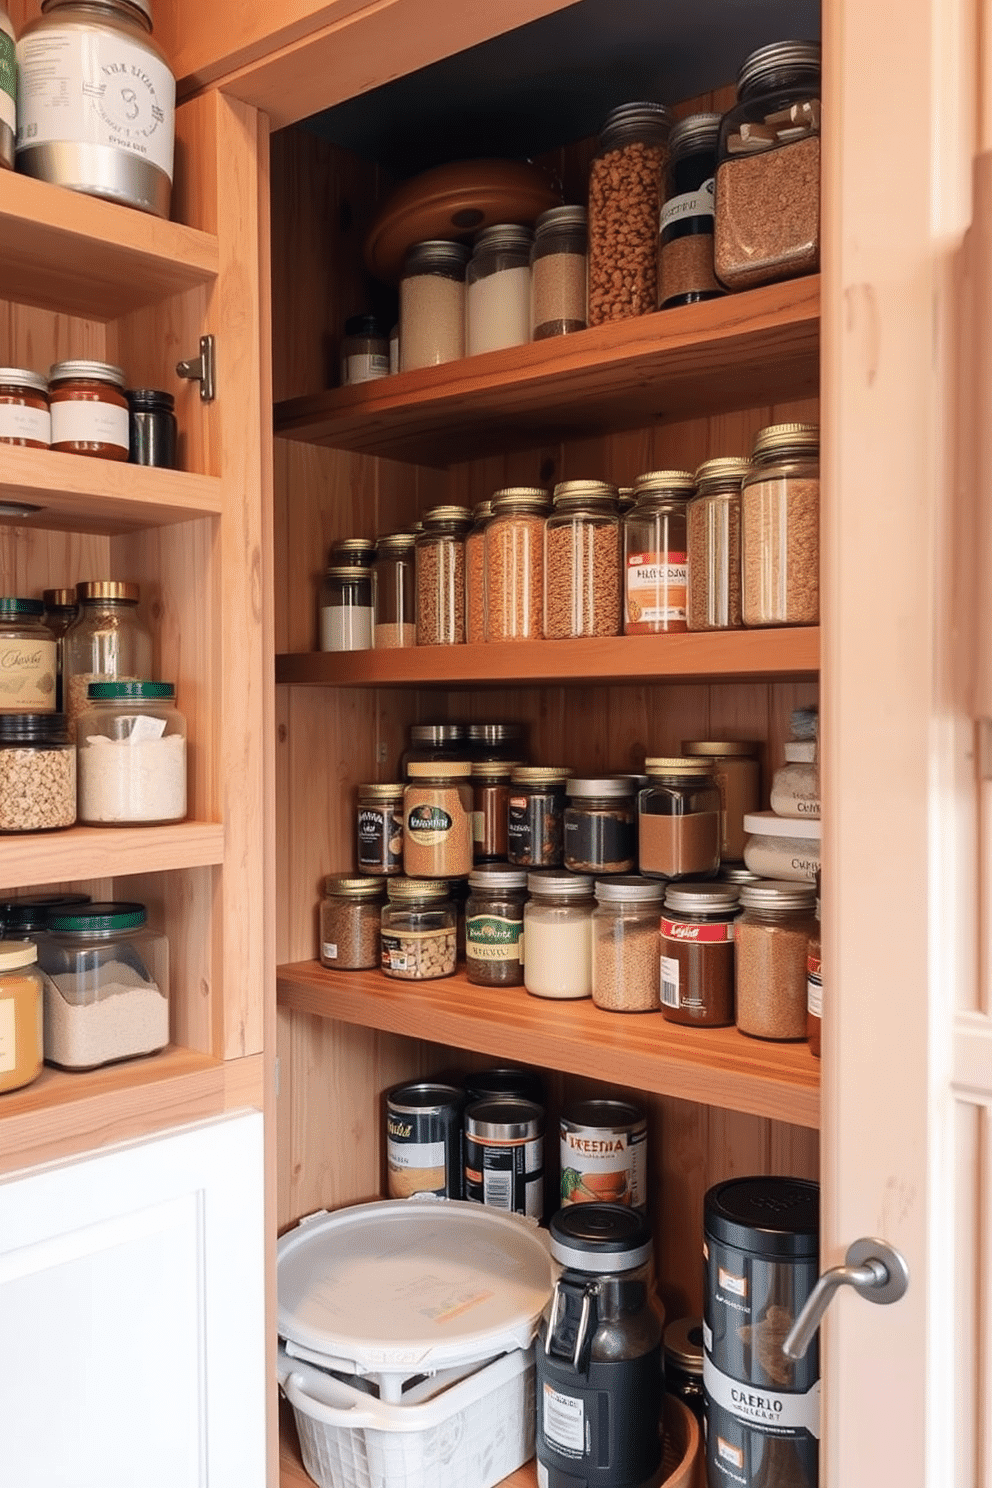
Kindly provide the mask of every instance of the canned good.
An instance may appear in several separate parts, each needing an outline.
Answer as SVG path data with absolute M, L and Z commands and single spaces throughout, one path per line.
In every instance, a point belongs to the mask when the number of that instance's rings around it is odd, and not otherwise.
M 505 1097 L 474 1102 L 466 1107 L 464 1115 L 465 1175 L 465 1199 L 539 1219 L 543 1211 L 544 1155 L 544 1112 L 542 1107 L 527 1100 Z
M 386 1095 L 387 1165 L 387 1185 L 389 1198 L 403 1198 L 428 1194 L 455 1199 L 461 1198 L 463 1189 L 462 1112 L 467 1095 L 457 1087 L 440 1083 L 420 1082 L 394 1087 Z
M 643 1211 L 647 1208 L 646 1189 L 647 1126 L 646 1116 L 634 1105 L 609 1099 L 597 1099 L 574 1104 L 561 1114 L 560 1125 L 561 1201 L 563 1205 L 590 1202 L 618 1203 Z

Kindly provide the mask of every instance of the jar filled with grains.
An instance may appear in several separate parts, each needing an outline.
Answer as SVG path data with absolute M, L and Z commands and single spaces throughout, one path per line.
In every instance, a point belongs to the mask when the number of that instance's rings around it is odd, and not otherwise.
M 637 839 L 634 782 L 629 776 L 585 779 L 569 779 L 566 787 L 568 802 L 564 815 L 564 866 L 573 871 L 595 874 L 621 874 L 633 872 L 637 862 Z
M 682 120 L 673 128 L 669 141 L 670 156 L 666 196 L 660 219 L 659 266 L 659 307 L 664 308 L 698 302 L 718 297 L 725 292 L 714 275 L 713 223 L 717 146 L 722 116 L 718 113 L 697 113 Z
M 0 600 L 0 712 L 36 714 L 55 711 L 57 687 L 57 650 L 55 637 L 44 623 L 44 603 L 38 599 L 2 596 Z
M 579 480 L 560 483 L 554 488 L 553 509 L 545 525 L 545 591 L 544 634 L 547 639 L 570 639 L 583 636 L 617 636 L 621 629 L 621 546 L 616 487 L 600 481 Z
M 452 975 L 456 967 L 456 936 L 457 910 L 451 895 L 451 884 L 442 881 L 393 878 L 387 884 L 387 902 L 381 910 L 381 969 L 385 975 L 398 979 L 425 980 Z
M 707 877 L 715 874 L 720 864 L 721 798 L 714 776 L 712 762 L 703 757 L 651 757 L 644 762 L 650 783 L 639 795 L 639 868 L 641 873 L 650 877 L 673 879 L 695 876 Z
M 486 576 L 485 531 L 492 512 L 492 500 L 486 499 L 476 504 L 473 510 L 471 527 L 465 538 L 465 608 L 466 642 L 479 643 L 487 640 L 488 608 Z
M 138 614 L 140 591 L 137 584 L 112 580 L 80 582 L 76 587 L 80 613 L 63 637 L 64 702 L 71 726 L 88 704 L 88 687 L 91 682 L 137 680 L 153 676 L 152 636 Z
M 807 950 L 807 1034 L 811 1055 L 820 1059 L 822 1052 L 822 984 L 820 906 L 820 874 L 816 879 L 816 896 L 814 912 L 815 927 L 810 934 Z
M 683 755 L 708 760 L 713 768 L 713 777 L 721 796 L 721 819 L 720 860 L 741 861 L 744 856 L 744 816 L 759 809 L 760 801 L 760 744 L 756 741 L 730 741 L 684 740 L 681 746 Z
M 360 873 L 381 876 L 399 875 L 402 871 L 403 823 L 403 807 L 404 785 L 400 783 L 371 783 L 358 786 L 356 819 L 357 865 Z
M 0 833 L 46 831 L 70 827 L 76 822 L 76 751 L 63 713 L 0 713 Z
M 326 652 L 356 651 L 371 649 L 373 644 L 372 576 L 367 566 L 333 565 L 326 570 L 320 587 L 319 602 L 320 650 Z
M 43 978 L 37 966 L 38 951 L 34 944 L 24 941 L 0 940 L 0 1093 L 18 1089 L 30 1083 L 41 1074 L 43 1063 Z
M 531 339 L 536 341 L 581 330 L 587 326 L 587 260 L 588 238 L 586 209 L 580 206 L 553 207 L 540 215 L 535 224 L 534 242 L 531 254 Z
M 28 369 L 5 367 L 0 369 L 0 443 L 32 448 L 48 448 L 51 443 L 51 424 L 48 381 L 44 376 Z
M 560 867 L 563 861 L 564 837 L 565 786 L 570 772 L 563 767 L 521 766 L 512 771 L 507 813 L 508 859 L 512 864 L 540 868 Z
M 590 326 L 651 312 L 657 308 L 658 229 L 672 115 L 664 105 L 654 102 L 632 102 L 613 109 L 605 120 L 590 168 L 588 206 L 589 244 L 588 318 Z
M 531 281 L 530 258 L 533 233 L 529 227 L 512 224 L 496 224 L 481 231 L 476 239 L 466 273 L 466 354 L 472 355 L 527 343 L 530 339 L 530 315 Z
M 752 469 L 743 477 L 741 498 L 742 540 L 743 619 L 745 626 L 814 625 L 819 622 L 819 428 L 811 424 L 772 425 L 759 433 L 754 444 Z
M 400 369 L 406 371 L 453 361 L 465 356 L 465 273 L 470 251 L 464 244 L 440 240 L 429 240 L 411 246 L 406 255 L 399 290 L 400 317 L 399 321 Z
M 507 821 L 511 774 L 514 768 L 514 763 L 505 759 L 472 762 L 473 812 L 473 855 L 476 863 L 506 859 L 508 852 Z
M 695 486 L 691 473 L 674 470 L 641 474 L 635 482 L 635 503 L 624 519 L 624 634 L 651 634 L 686 631 L 687 582 L 686 537 L 686 506 Z
M 523 921 L 527 876 L 523 870 L 492 865 L 475 869 L 469 876 L 470 894 L 465 909 L 465 946 L 467 979 L 474 984 L 492 986 L 522 985 L 524 978 L 524 944 Z
M 373 571 L 373 649 L 393 649 L 411 647 L 416 644 L 415 569 L 415 541 L 412 533 L 386 534 L 378 540 Z
M 593 914 L 592 998 L 597 1007 L 620 1012 L 656 1011 L 660 1006 L 659 921 L 665 892 L 664 885 L 633 875 L 595 881 L 596 908 Z
M 526 946 L 524 985 L 532 995 L 549 999 L 571 1000 L 589 997 L 592 991 L 592 916 L 594 908 L 593 881 L 590 876 L 560 872 L 527 874 L 527 888 L 530 896 L 524 907 L 524 931 Z
M 87 710 L 77 719 L 77 758 L 80 822 L 91 825 L 155 825 L 184 819 L 187 813 L 186 720 L 176 706 L 176 691 L 173 683 L 142 681 L 90 683 Z
M 42 622 L 56 639 L 56 711 L 63 711 L 63 637 L 78 615 L 78 604 L 76 591 L 74 587 L 47 589 L 43 591 L 44 614 Z
M 544 532 L 549 503 L 548 493 L 541 488 L 520 487 L 501 490 L 492 498 L 492 515 L 486 527 L 485 547 L 487 609 L 487 640 L 494 642 L 542 638 L 544 618 Z
M 471 524 L 471 514 L 467 508 L 456 506 L 438 506 L 426 512 L 423 519 L 423 530 L 416 539 L 417 645 L 461 644 L 465 642 L 465 539 Z
M 324 895 L 320 904 L 320 960 L 322 965 L 331 969 L 371 969 L 380 965 L 380 915 L 385 899 L 385 883 L 374 879 L 345 876 L 327 876 L 324 881 Z
M 734 923 L 739 911 L 737 887 L 715 881 L 708 883 L 684 882 L 668 886 L 660 926 L 662 1016 L 676 1024 L 714 1027 L 734 1024 Z
M 743 912 L 736 924 L 736 1024 L 742 1033 L 769 1040 L 801 1040 L 807 1037 L 807 959 L 809 939 L 817 927 L 813 912 L 816 895 L 815 886 L 769 880 L 740 887 L 740 902 Z
M 687 508 L 687 545 L 688 585 L 686 617 L 688 631 L 741 628 L 743 624 L 741 602 L 741 482 L 752 466 L 748 458 L 722 457 L 707 461 L 696 470 L 694 481 L 695 492 Z
M 439 879 L 466 877 L 472 869 L 473 811 L 470 761 L 411 762 L 408 767 L 409 782 L 404 791 L 403 860 L 407 876 Z
M 716 177 L 714 236 L 715 271 L 718 279 L 730 289 L 740 289 L 815 272 L 820 264 L 820 44 L 809 41 L 780 41 L 759 48 L 745 60 L 737 77 L 738 104 L 725 115 L 721 128 Z

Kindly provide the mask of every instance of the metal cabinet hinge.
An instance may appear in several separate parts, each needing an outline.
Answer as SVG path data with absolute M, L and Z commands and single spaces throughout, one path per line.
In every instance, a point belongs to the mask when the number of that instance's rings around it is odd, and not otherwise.
M 214 335 L 203 335 L 199 341 L 200 356 L 196 359 L 184 360 L 177 363 L 176 372 L 179 377 L 200 382 L 200 399 L 204 402 L 214 401 L 216 390 L 215 340 Z

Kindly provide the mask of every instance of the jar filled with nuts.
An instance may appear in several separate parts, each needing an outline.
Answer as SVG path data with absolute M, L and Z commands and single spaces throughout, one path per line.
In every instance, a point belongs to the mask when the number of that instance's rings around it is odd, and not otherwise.
M 686 539 L 686 505 L 695 487 L 691 473 L 673 470 L 640 474 L 635 481 L 635 503 L 624 519 L 624 634 L 653 634 L 685 631 L 687 578 Z
M 465 539 L 472 522 L 472 513 L 466 507 L 446 505 L 433 508 L 423 515 L 423 530 L 416 538 L 416 580 L 417 598 L 416 641 L 418 645 L 460 644 L 465 642 Z
M 799 423 L 770 426 L 759 432 L 754 443 L 752 468 L 743 478 L 741 500 L 742 532 L 742 611 L 744 626 L 816 625 L 819 620 L 819 426 Z
M 613 109 L 605 120 L 590 168 L 588 208 L 589 242 L 588 324 L 594 325 L 651 312 L 658 306 L 657 273 L 659 220 L 672 116 L 665 106 L 656 102 L 632 102 Z
M 445 881 L 397 878 L 387 881 L 387 902 L 381 910 L 381 969 L 386 976 L 410 980 L 428 980 L 453 975 L 456 965 L 456 935 L 457 911 L 450 894 L 450 885 Z
M 751 1036 L 771 1040 L 801 1040 L 807 1038 L 807 970 L 808 942 L 818 927 L 814 915 L 816 885 L 766 880 L 759 883 L 741 886 L 739 901 L 744 912 L 736 923 L 736 1022 L 740 1031 Z
M 670 156 L 666 197 L 660 220 L 659 265 L 659 307 L 664 308 L 698 302 L 718 297 L 725 292 L 714 275 L 713 255 L 714 182 L 717 146 L 722 116 L 718 113 L 698 113 L 681 120 L 672 131 L 669 141 Z
M 492 499 L 492 515 L 486 528 L 485 546 L 487 608 L 487 640 L 496 642 L 543 637 L 544 607 L 544 532 L 549 503 L 548 492 L 536 487 L 516 487 L 498 491 Z
M 65 715 L 60 713 L 0 713 L 0 833 L 36 832 L 70 827 L 76 822 L 76 751 L 68 730 Z
M 660 1007 L 659 923 L 665 890 L 664 885 L 633 875 L 595 881 L 597 906 L 593 913 L 592 999 L 597 1007 L 624 1012 L 656 1011 Z
M 741 606 L 741 482 L 752 466 L 750 460 L 742 457 L 721 457 L 704 462 L 695 472 L 695 493 L 687 508 L 687 549 L 688 583 L 686 617 L 688 631 L 739 628 L 743 625 Z
M 487 639 L 488 614 L 486 580 L 485 534 L 487 525 L 492 513 L 492 500 L 486 499 L 476 504 L 473 510 L 471 527 L 465 538 L 465 616 L 466 640 L 469 644 L 483 642 Z
M 376 879 L 334 875 L 324 879 L 324 894 L 320 906 L 320 960 L 322 965 L 331 969 L 372 969 L 380 964 L 380 915 L 385 896 L 385 885 Z
M 582 480 L 559 483 L 554 492 L 553 509 L 545 525 L 545 576 L 544 636 L 548 639 L 570 639 L 583 636 L 616 636 L 621 630 L 620 532 L 617 488 L 602 481 Z

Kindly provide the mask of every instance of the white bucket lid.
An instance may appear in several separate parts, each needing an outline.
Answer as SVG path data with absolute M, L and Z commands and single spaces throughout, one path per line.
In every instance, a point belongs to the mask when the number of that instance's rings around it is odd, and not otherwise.
M 745 814 L 743 821 L 743 828 L 746 833 L 781 838 L 819 840 L 822 835 L 820 819 L 783 817 L 771 811 Z
M 507 1350 L 529 1348 L 552 1290 L 552 1267 L 545 1242 L 524 1219 L 471 1202 L 415 1199 L 375 1202 L 311 1217 L 279 1239 L 277 1252 L 278 1330 L 290 1354 L 296 1344 L 308 1357 L 323 1356 L 327 1366 L 349 1373 L 403 1377 L 488 1359 Z M 394 1395 L 396 1380 L 383 1381 L 384 1399 Z

